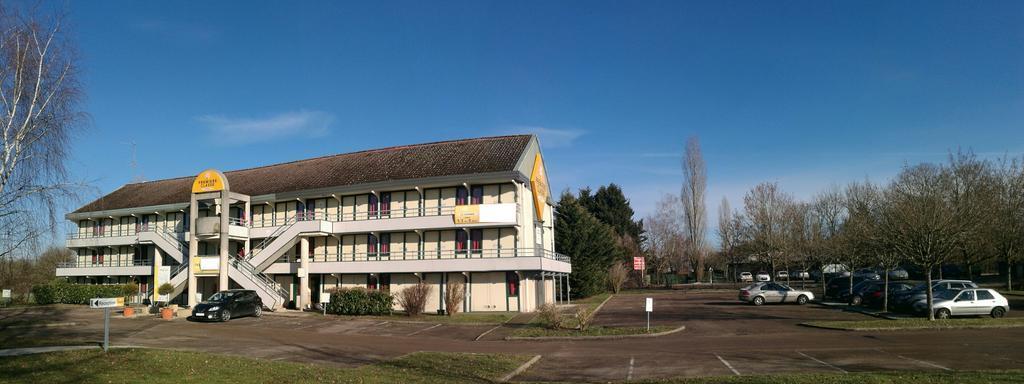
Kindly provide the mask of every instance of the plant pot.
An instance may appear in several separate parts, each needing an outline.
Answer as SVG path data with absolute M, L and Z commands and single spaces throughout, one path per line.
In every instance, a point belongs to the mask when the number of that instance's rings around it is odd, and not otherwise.
M 160 309 L 161 318 L 167 320 L 171 320 L 173 317 L 175 312 L 172 308 L 166 307 Z
M 135 313 L 135 309 L 132 307 L 128 306 L 124 308 L 123 313 L 124 317 L 129 318 L 134 317 Z

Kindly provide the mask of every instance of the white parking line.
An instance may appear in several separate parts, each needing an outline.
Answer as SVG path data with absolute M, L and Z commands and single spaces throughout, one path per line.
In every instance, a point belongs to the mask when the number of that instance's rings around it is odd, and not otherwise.
M 502 326 L 502 323 L 491 328 L 477 336 L 474 340 L 474 341 L 478 341 L 488 334 Z
M 632 355 L 629 362 L 629 365 L 627 374 L 626 381 L 631 381 L 633 376 L 635 358 Z
M 390 323 L 390 321 L 381 321 L 383 322 L 373 324 L 372 326 L 381 326 Z
M 795 351 L 800 355 L 819 363 L 825 366 L 843 373 L 848 373 L 848 371 L 826 362 L 809 355 L 806 354 L 800 351 Z
M 739 376 L 741 375 L 739 371 L 734 368 L 730 363 L 723 358 L 717 354 L 714 355 L 729 369 L 736 375 Z
M 423 329 L 413 332 L 405 336 L 413 336 L 422 332 L 430 330 L 441 326 L 443 324 L 436 324 L 432 326 L 424 329 Z
M 896 355 L 897 357 L 923 365 L 932 367 L 948 371 L 953 371 L 953 369 L 943 366 L 930 362 L 911 358 L 900 355 Z

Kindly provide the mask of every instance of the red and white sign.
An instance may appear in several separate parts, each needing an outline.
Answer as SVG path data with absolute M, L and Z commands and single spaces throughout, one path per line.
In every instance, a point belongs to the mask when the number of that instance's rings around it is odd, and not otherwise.
M 645 258 L 643 257 L 633 257 L 633 269 L 637 271 L 644 271 L 645 269 Z

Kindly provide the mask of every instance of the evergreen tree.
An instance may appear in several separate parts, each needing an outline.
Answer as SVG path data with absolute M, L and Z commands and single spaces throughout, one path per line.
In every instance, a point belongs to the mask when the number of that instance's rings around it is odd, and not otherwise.
M 635 244 L 642 244 L 643 221 L 633 221 L 634 212 L 620 187 L 613 183 L 606 186 L 601 186 L 592 196 L 589 188 L 581 189 L 579 195 L 579 203 L 584 207 L 600 221 L 611 226 L 619 236 L 630 236 Z
M 570 276 L 570 282 L 574 296 L 585 297 L 604 292 L 607 287 L 607 272 L 612 264 L 622 259 L 622 252 L 617 243 L 614 229 L 599 220 L 580 204 L 579 200 L 570 193 L 566 192 L 561 197 L 556 210 L 555 227 L 555 250 L 572 258 L 573 272 Z

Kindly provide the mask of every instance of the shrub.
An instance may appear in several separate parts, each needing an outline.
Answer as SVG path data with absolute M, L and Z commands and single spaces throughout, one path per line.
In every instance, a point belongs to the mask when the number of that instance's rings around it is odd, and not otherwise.
M 421 282 L 413 286 L 403 289 L 398 295 L 397 302 L 409 316 L 418 316 L 424 311 L 427 299 L 429 297 L 431 290 L 431 286 L 425 283 Z
M 61 279 L 57 279 L 45 284 L 33 286 L 32 291 L 33 296 L 37 304 L 53 304 L 57 303 L 70 304 L 88 304 L 89 300 L 93 298 L 108 297 L 124 297 L 124 293 L 130 288 L 125 284 L 107 285 L 77 284 L 73 284 Z
M 581 305 L 576 308 L 575 317 L 580 331 L 586 331 L 592 323 L 595 313 L 594 311 L 589 311 L 585 306 Z
M 609 269 L 607 275 L 608 282 L 613 293 L 619 293 L 621 289 L 629 277 L 629 271 L 625 264 L 621 263 L 614 263 Z
M 328 313 L 340 315 L 386 315 L 391 313 L 394 300 L 393 296 L 385 292 L 377 290 L 368 290 L 361 288 L 343 288 L 339 289 L 329 290 L 331 298 L 327 308 Z
M 124 285 L 124 289 L 123 294 L 126 298 L 138 294 L 139 286 L 136 282 L 131 282 Z
M 449 280 L 446 285 L 446 289 L 444 297 L 446 312 L 447 316 L 451 316 L 458 312 L 461 307 L 465 297 L 465 284 L 460 280 Z
M 549 303 L 543 305 L 538 308 L 538 321 L 545 327 L 551 329 L 562 329 L 565 323 L 565 319 L 554 304 Z

